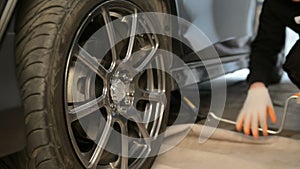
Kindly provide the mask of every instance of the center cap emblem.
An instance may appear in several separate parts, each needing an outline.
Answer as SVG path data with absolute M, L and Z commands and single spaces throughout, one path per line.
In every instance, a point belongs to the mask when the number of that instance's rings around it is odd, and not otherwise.
M 127 85 L 119 79 L 114 79 L 116 80 L 112 80 L 112 82 L 110 90 L 111 94 L 111 99 L 112 97 L 113 102 L 117 104 L 118 103 L 125 99 L 125 98 L 127 94 L 128 91 L 129 93 L 129 85 Z

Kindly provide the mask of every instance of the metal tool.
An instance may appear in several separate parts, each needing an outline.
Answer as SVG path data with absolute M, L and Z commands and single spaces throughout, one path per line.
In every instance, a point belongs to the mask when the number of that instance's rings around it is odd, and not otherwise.
M 291 100 L 298 99 L 300 97 L 300 93 L 296 93 L 298 94 L 295 94 L 287 99 L 284 106 L 284 110 L 282 118 L 280 125 L 280 126 L 277 131 L 272 130 L 268 130 L 266 131 L 270 134 L 277 135 L 275 134 L 280 134 L 282 131 L 285 123 L 286 117 L 288 111 L 288 107 Z M 208 114 L 208 118 L 212 118 L 216 120 L 230 124 L 236 125 L 236 122 L 231 120 L 226 119 L 219 117 L 212 112 L 209 112 Z M 263 131 L 263 129 L 261 128 L 257 129 L 260 131 Z

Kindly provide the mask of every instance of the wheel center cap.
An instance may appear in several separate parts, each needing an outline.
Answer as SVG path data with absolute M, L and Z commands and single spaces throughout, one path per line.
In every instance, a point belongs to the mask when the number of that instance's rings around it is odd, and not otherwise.
M 126 96 L 129 91 L 129 84 L 125 84 L 124 82 L 119 79 L 113 79 L 112 82 L 110 90 L 112 101 L 113 99 L 113 102 L 117 104 L 118 103 L 125 99 Z
M 113 76 L 111 80 L 110 93 L 111 98 L 113 103 L 112 106 L 115 109 L 120 112 L 125 112 L 133 103 L 133 98 L 134 88 L 133 90 L 131 83 L 131 79 L 127 72 L 119 73 L 121 72 L 116 72 L 114 76 Z

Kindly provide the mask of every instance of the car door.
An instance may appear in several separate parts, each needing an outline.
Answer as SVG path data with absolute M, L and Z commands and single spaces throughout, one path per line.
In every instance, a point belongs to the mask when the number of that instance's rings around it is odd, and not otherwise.
M 253 38 L 255 26 L 254 25 L 256 13 L 256 1 L 252 0 L 176 0 L 179 18 L 180 16 L 195 25 L 201 31 L 205 34 L 212 44 L 222 44 L 222 48 L 229 48 L 225 51 L 219 52 L 221 56 L 236 55 L 236 54 L 249 52 L 249 42 Z M 197 38 L 189 28 L 184 29 L 180 29 L 182 30 L 181 34 L 190 42 L 190 44 L 196 43 L 195 41 Z

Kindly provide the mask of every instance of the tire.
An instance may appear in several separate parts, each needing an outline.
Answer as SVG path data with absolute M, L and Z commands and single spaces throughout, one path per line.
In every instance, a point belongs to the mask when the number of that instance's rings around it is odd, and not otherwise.
M 26 169 L 39 169 L 102 168 L 151 168 L 159 148 L 162 137 L 158 135 L 165 130 L 168 118 L 170 97 L 170 81 L 165 72 L 165 59 L 156 57 L 152 66 L 158 66 L 160 70 L 151 68 L 132 73 L 132 65 L 138 65 L 146 54 L 138 51 L 145 48 L 144 44 L 151 46 L 145 50 L 155 50 L 154 54 L 160 48 L 171 50 L 171 42 L 168 38 L 153 34 L 134 36 L 135 43 L 131 46 L 133 50 L 130 57 L 122 57 L 130 47 L 130 38 L 124 39 L 103 56 L 97 56 L 99 46 L 107 46 L 112 45 L 112 39 L 109 34 L 100 38 L 92 39 L 97 32 L 103 25 L 108 30 L 116 28 L 107 26 L 109 19 L 117 20 L 132 12 L 144 12 L 151 11 L 168 12 L 166 6 L 158 0 L 151 4 L 147 1 L 141 0 L 124 1 L 120 0 L 107 1 L 101 0 L 82 1 L 78 0 L 54 0 L 50 1 L 38 0 L 28 0 L 21 2 L 17 25 L 17 73 L 24 106 L 26 129 L 27 146 L 20 157 L 21 162 Z M 163 29 L 160 21 L 150 18 L 148 24 L 153 29 Z M 140 119 L 146 116 L 154 121 L 139 122 Z M 150 109 L 149 106 L 161 106 L 165 109 Z M 151 101 L 150 97 L 153 93 L 160 96 Z M 152 136 L 151 132 L 155 133 L 152 141 L 148 142 L 146 138 Z M 124 157 L 124 153 L 130 153 L 137 156 Z M 121 31 L 131 31 L 124 26 Z M 161 102 L 161 96 L 165 97 L 166 102 Z M 132 107 L 137 111 L 130 112 Z M 159 118 L 152 119 L 157 114 Z M 125 20 L 124 24 L 131 24 Z M 137 57 L 133 52 L 138 53 Z M 142 115 L 137 114 L 142 111 Z M 124 136 L 129 136 L 127 140 Z

